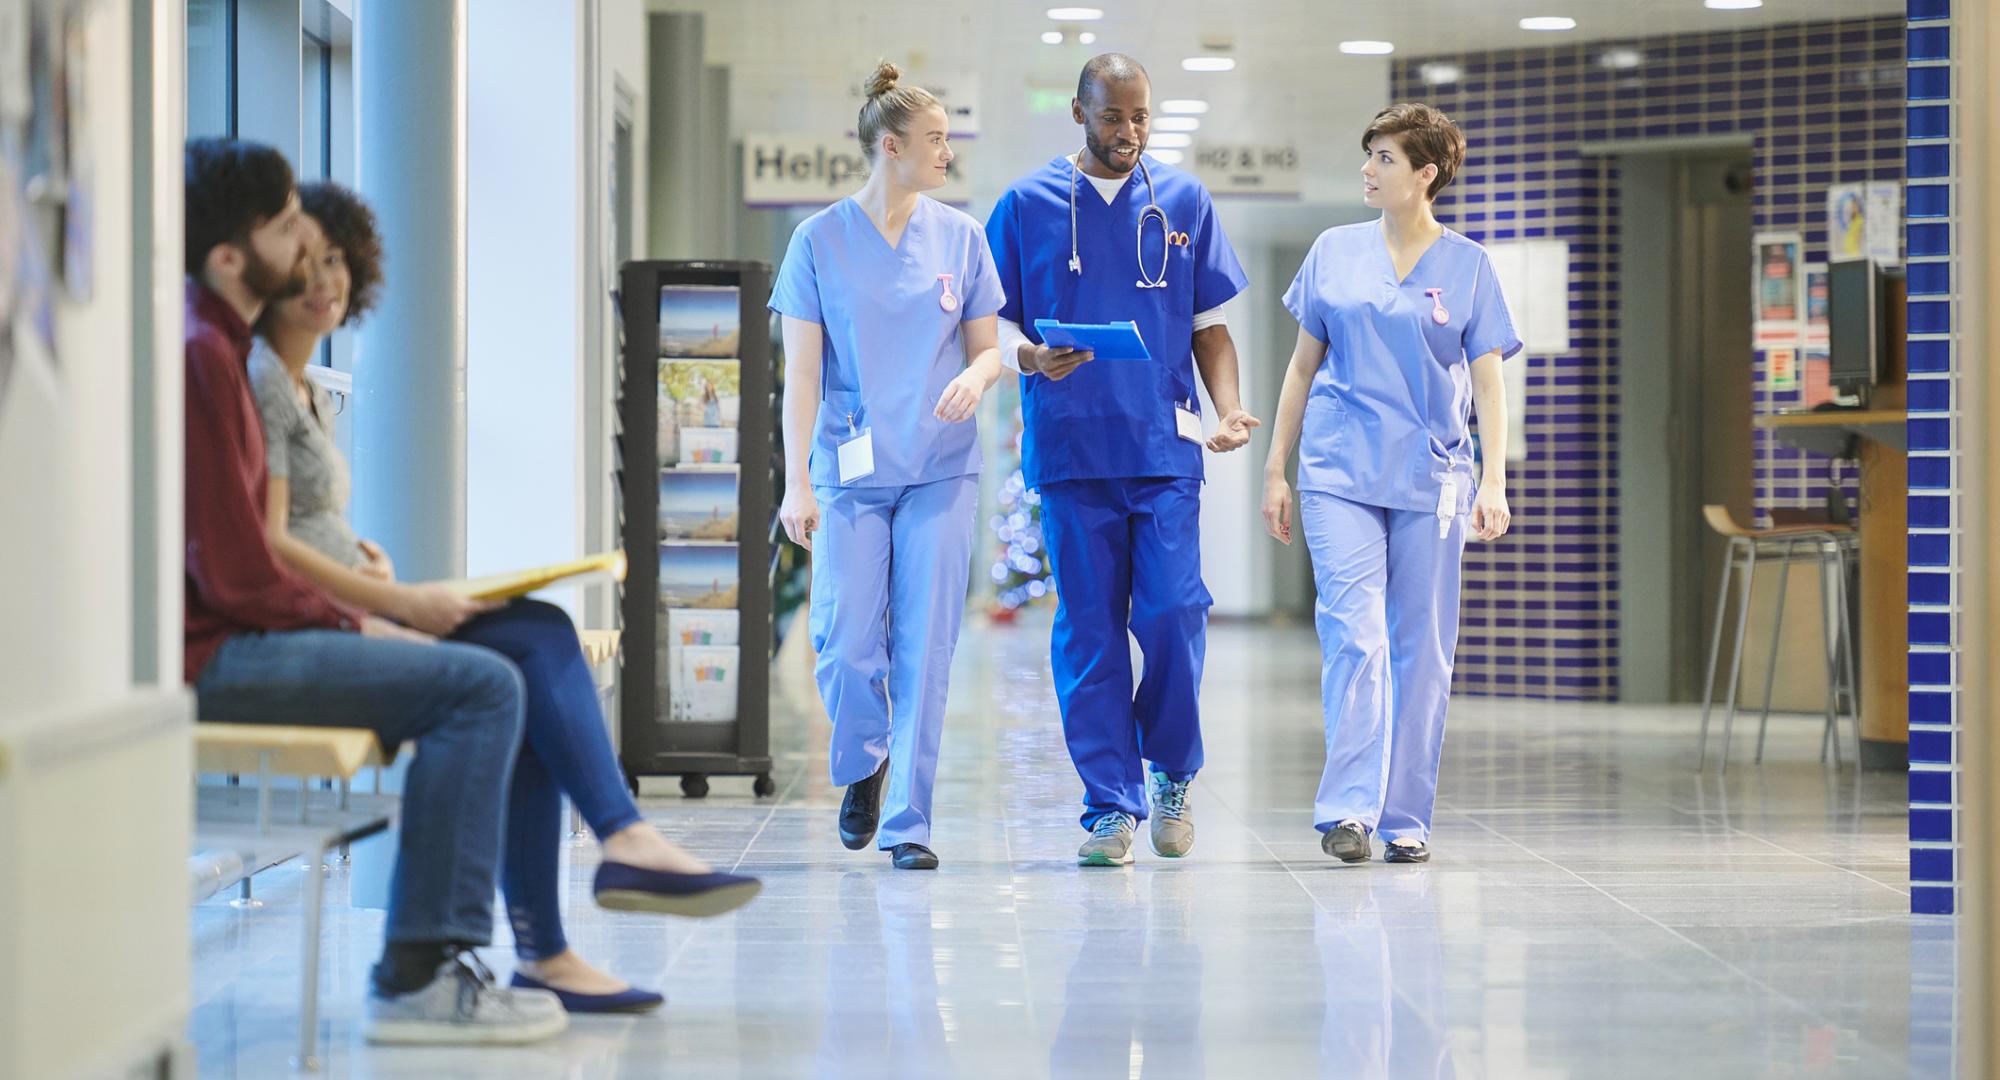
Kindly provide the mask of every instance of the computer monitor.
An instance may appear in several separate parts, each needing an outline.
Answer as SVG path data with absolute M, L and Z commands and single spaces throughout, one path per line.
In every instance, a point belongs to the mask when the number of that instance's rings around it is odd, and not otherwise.
M 1875 382 L 1880 369 L 1882 325 L 1882 276 L 1878 267 L 1869 259 L 1831 264 L 1828 274 L 1829 381 L 1845 393 L 1864 390 Z

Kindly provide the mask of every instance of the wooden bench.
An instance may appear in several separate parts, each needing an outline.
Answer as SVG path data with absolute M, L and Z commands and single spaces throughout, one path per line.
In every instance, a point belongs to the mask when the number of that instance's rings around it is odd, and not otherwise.
M 394 819 L 399 799 L 380 792 L 379 773 L 374 792 L 354 792 L 353 783 L 360 771 L 389 764 L 373 731 L 358 729 L 246 724 L 198 723 L 195 727 L 195 766 L 198 774 L 226 774 L 243 779 L 241 783 L 196 783 L 195 854 L 187 860 L 193 899 L 197 903 L 234 884 L 242 886 L 238 904 L 252 907 L 251 877 L 259 872 L 304 858 L 311 877 L 304 889 L 306 909 L 302 942 L 301 1014 L 296 1068 L 315 1071 L 321 916 L 324 884 L 316 873 L 329 851 L 385 830 Z M 296 778 L 297 787 L 276 787 L 274 779 Z M 312 780 L 332 780 L 334 788 L 314 789 Z

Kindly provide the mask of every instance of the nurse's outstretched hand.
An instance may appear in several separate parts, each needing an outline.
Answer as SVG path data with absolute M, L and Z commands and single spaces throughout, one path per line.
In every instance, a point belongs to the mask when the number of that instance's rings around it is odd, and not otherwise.
M 968 368 L 953 379 L 942 394 L 934 411 L 936 417 L 950 423 L 961 422 L 972 418 L 984 393 L 992 384 L 977 370 Z
M 1280 477 L 1267 477 L 1262 510 L 1268 533 L 1274 538 L 1287 545 L 1292 543 L 1292 520 L 1293 498 L 1289 483 Z
M 1035 347 L 1031 357 L 1024 358 L 1022 366 L 1024 373 L 1037 373 L 1058 381 L 1064 379 L 1083 363 L 1090 361 L 1094 354 L 1088 350 L 1077 350 L 1065 348 L 1054 348 L 1045 345 Z
M 809 551 L 812 547 L 811 536 L 819 528 L 820 514 L 816 499 L 809 485 L 803 484 L 788 484 L 779 512 L 780 522 L 793 543 Z
M 1511 517 L 1503 487 L 1482 484 L 1478 490 L 1472 513 L 1472 525 L 1476 536 L 1483 541 L 1493 541 L 1505 535 L 1511 523 Z
M 1233 451 L 1249 443 L 1251 430 L 1262 425 L 1260 421 L 1240 408 L 1231 411 L 1220 419 L 1217 430 L 1206 445 L 1209 450 L 1219 453 Z

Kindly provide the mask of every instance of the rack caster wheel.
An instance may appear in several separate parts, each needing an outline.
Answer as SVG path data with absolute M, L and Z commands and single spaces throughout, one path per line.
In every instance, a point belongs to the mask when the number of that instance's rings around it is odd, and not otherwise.
M 703 798 L 708 794 L 709 786 L 706 776 L 702 774 L 684 774 L 681 779 L 681 790 L 686 798 Z
M 754 794 L 758 797 L 769 797 L 775 794 L 776 790 L 775 782 L 768 772 L 757 776 L 753 783 Z
M 625 783 L 634 798 L 639 797 L 640 787 L 638 777 L 634 774 L 628 772 L 624 774 Z

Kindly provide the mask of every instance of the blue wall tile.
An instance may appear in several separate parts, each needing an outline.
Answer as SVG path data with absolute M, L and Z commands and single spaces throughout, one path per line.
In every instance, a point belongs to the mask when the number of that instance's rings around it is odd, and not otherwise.
M 1909 60 L 1950 60 L 1950 30 L 1943 27 L 1914 27 L 1909 30 L 1906 42 L 1906 52 Z
M 1923 848 L 1911 850 L 1911 878 L 1913 882 L 1940 883 L 1949 883 L 1954 880 L 1953 853 L 1948 849 Z
M 1929 886 L 1912 886 L 1912 910 L 1914 914 L 1948 915 L 1955 914 L 1955 889 L 1949 887 Z
M 1912 763 L 1951 764 L 1953 739 L 1950 732 L 1914 729 L 1910 733 L 1909 758 Z
M 1910 813 L 1909 838 L 1913 841 L 1952 841 L 1954 820 L 1951 811 L 1945 809 L 1925 808 L 1913 808 Z
M 1908 786 L 1909 798 L 1912 803 L 1937 803 L 1948 804 L 1952 801 L 1953 789 L 1953 773 L 1943 770 L 1912 769 L 1908 775 Z M 1949 874 L 1936 880 L 1949 880 Z

